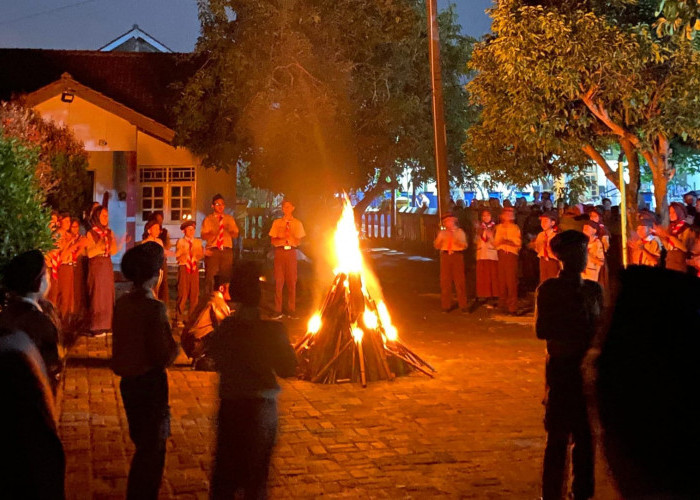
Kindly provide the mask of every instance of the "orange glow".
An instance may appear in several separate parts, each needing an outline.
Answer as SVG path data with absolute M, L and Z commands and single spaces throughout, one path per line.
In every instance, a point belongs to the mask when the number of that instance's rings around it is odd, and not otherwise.
M 363 312 L 363 319 L 364 325 L 368 328 L 372 330 L 376 329 L 378 325 L 378 319 L 375 313 L 367 309 Z
M 360 249 L 358 232 L 356 228 L 353 209 L 349 201 L 346 196 L 344 203 L 342 214 L 337 226 L 334 239 L 335 243 L 336 262 L 335 274 L 344 273 L 348 275 L 352 273 L 362 273 L 363 269 L 363 263 Z
M 319 313 L 315 313 L 309 320 L 307 326 L 307 332 L 312 334 L 316 334 L 321 329 L 322 323 L 321 317 Z
M 377 309 L 381 323 L 384 329 L 386 336 L 389 341 L 396 341 L 398 337 L 398 332 L 395 326 L 391 323 L 391 318 L 385 303 L 383 301 L 379 301 L 377 305 Z
M 356 343 L 360 343 L 362 341 L 364 333 L 362 329 L 356 326 L 352 328 L 352 335 Z

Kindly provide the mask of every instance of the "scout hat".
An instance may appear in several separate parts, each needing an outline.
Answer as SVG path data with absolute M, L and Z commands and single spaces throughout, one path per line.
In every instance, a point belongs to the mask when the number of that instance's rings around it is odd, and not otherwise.
M 554 211 L 548 211 L 543 213 L 538 217 L 543 218 L 547 218 L 551 220 L 555 223 L 558 221 L 558 214 Z
M 196 227 L 196 225 L 195 221 L 194 221 L 191 220 L 183 222 L 180 226 L 180 230 L 184 231 L 186 228 L 192 226 L 192 227 Z

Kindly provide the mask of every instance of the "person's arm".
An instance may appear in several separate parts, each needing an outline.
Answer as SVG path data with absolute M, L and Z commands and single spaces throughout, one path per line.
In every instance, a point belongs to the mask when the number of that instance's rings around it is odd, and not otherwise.
M 552 325 L 554 318 L 554 314 L 560 306 L 557 302 L 557 297 L 552 297 L 551 287 L 545 282 L 536 290 L 535 309 L 535 332 L 538 339 L 548 340 L 557 334 L 552 330 Z
M 237 238 L 239 234 L 239 230 L 234 217 L 230 216 L 228 216 L 227 230 L 229 233 L 232 239 L 236 239 Z
M 212 226 L 212 220 L 211 216 L 207 216 L 204 220 L 202 224 L 201 231 L 201 238 L 207 241 L 211 240 L 215 236 L 216 232 Z
M 177 242 L 176 244 L 176 248 L 175 257 L 179 264 L 180 259 L 184 258 L 188 252 L 188 248 L 186 242 L 184 238 L 180 238 Z
M 455 238 L 457 242 L 462 244 L 463 245 L 465 249 L 469 247 L 468 240 L 467 242 L 466 234 L 462 229 L 458 229 L 455 233 Z
M 439 250 L 443 239 L 445 238 L 444 231 L 439 231 L 434 241 L 434 248 Z
M 272 365 L 275 372 L 278 376 L 283 378 L 287 377 L 291 377 L 296 374 L 297 360 L 294 350 L 289 341 L 286 329 L 283 324 L 276 324 L 277 329 L 273 332 L 272 359 Z
M 147 354 L 152 365 L 158 368 L 165 368 L 171 365 L 177 356 L 178 352 L 178 347 L 172 336 L 170 325 L 167 315 L 165 305 L 159 301 L 154 301 L 154 309 L 152 318 L 154 323 L 152 328 L 148 329 L 146 336 L 146 346 Z

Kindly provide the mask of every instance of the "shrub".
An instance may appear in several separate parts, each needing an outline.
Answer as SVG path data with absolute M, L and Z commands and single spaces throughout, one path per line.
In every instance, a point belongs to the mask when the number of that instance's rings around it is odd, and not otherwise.
M 45 251 L 54 246 L 49 228 L 50 214 L 45 204 L 45 195 L 41 189 L 35 173 L 39 159 L 39 151 L 28 147 L 17 139 L 5 137 L 0 127 L 0 273 L 8 261 L 19 253 L 33 249 Z

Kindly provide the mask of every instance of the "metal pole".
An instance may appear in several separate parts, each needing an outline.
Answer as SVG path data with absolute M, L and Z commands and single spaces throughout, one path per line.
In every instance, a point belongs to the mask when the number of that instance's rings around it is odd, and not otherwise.
M 621 198 L 620 205 L 621 227 L 622 262 L 625 269 L 628 265 L 627 238 L 627 230 L 628 222 L 627 211 L 626 188 L 624 175 L 623 158 L 622 153 L 618 159 L 618 170 L 620 189 L 620 194 Z
M 438 196 L 438 216 L 441 221 L 443 213 L 447 211 L 449 200 L 449 188 L 447 172 L 447 145 L 442 88 L 442 81 L 440 60 L 439 33 L 436 0 L 427 0 L 430 64 L 432 88 L 432 101 L 436 173 L 436 177 Z

